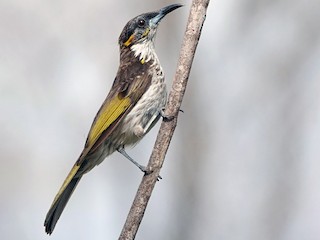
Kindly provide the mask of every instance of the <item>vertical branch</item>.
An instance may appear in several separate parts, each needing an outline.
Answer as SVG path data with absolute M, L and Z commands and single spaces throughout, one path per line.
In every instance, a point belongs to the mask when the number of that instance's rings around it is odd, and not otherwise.
M 193 0 L 190 11 L 186 29 L 183 41 L 177 68 L 172 87 L 165 112 L 166 116 L 175 116 L 163 121 L 160 128 L 153 151 L 150 158 L 147 168 L 151 170 L 151 173 L 144 176 L 136 194 L 135 198 L 128 215 L 124 226 L 120 235 L 119 240 L 131 240 L 135 238 L 137 232 L 149 200 L 163 164 L 165 156 L 177 124 L 177 119 L 182 100 L 186 89 L 188 79 L 190 72 L 196 49 L 201 33 L 202 28 L 205 18 L 209 0 Z

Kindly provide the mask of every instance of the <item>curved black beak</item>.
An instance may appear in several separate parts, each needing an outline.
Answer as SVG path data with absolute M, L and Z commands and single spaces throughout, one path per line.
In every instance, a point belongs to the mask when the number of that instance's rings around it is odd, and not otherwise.
M 163 18 L 169 13 L 173 11 L 178 8 L 182 7 L 184 5 L 178 4 L 173 4 L 162 8 L 158 11 L 156 16 L 151 19 L 150 21 L 153 25 L 157 26 L 158 24 L 161 20 Z

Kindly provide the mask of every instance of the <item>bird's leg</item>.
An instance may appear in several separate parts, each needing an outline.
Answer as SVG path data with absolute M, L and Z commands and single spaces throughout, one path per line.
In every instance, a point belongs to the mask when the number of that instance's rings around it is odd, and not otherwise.
M 127 154 L 124 148 L 124 146 L 122 146 L 118 148 L 117 151 L 130 161 L 135 165 L 143 172 L 146 174 L 150 174 L 151 172 L 147 170 L 145 166 L 141 165 L 132 158 Z M 157 178 L 157 182 L 158 181 L 163 178 L 159 175 Z
M 125 157 L 140 169 L 142 172 L 147 173 L 146 167 L 142 165 L 141 165 L 132 158 L 127 154 L 124 148 L 124 146 L 122 146 L 118 148 L 117 151 Z

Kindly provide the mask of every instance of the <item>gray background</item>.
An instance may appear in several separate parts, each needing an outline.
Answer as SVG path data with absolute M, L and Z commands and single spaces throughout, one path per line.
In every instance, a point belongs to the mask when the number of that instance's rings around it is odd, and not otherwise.
M 283 0 L 273 1 L 261 0 L 211 1 L 182 108 L 185 112 L 179 116 L 178 125 L 161 174 L 163 178 L 156 186 L 136 239 L 266 240 L 270 239 L 293 240 L 304 239 L 313 240 L 320 239 L 320 163 L 319 154 L 320 132 L 320 65 L 319 0 Z M 86 1 L 0 0 L 0 142 L 0 194 L 0 239 L 117 239 L 142 176 L 141 172 L 119 154 L 115 154 L 83 178 L 63 214 L 52 236 L 47 238 L 43 227 L 44 217 L 59 187 L 82 150 L 91 122 L 112 84 L 119 63 L 117 39 L 123 27 L 129 19 L 141 13 L 158 9 L 174 2 L 166 1 L 110 1 L 94 0 Z M 156 48 L 166 74 L 170 89 L 191 2 L 187 0 L 185 7 L 175 11 L 162 21 L 157 35 Z M 129 154 L 144 165 L 149 158 L 159 125 L 134 149 L 128 149 Z

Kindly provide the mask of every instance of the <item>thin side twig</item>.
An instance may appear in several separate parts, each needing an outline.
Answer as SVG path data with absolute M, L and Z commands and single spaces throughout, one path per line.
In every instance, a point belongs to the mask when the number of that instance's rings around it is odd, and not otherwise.
M 190 11 L 186 29 L 183 41 L 177 68 L 172 87 L 169 96 L 165 112 L 165 115 L 170 116 L 175 116 L 171 120 L 163 120 L 156 140 L 155 145 L 148 164 L 147 169 L 153 170 L 152 172 L 144 176 L 141 182 L 119 238 L 119 240 L 133 240 L 135 237 L 143 217 L 145 211 L 161 169 L 166 154 L 175 129 L 177 124 L 177 119 L 182 100 L 186 89 L 187 83 L 191 68 L 196 49 L 201 33 L 202 28 L 205 18 L 207 8 L 209 4 L 209 0 L 193 0 Z

